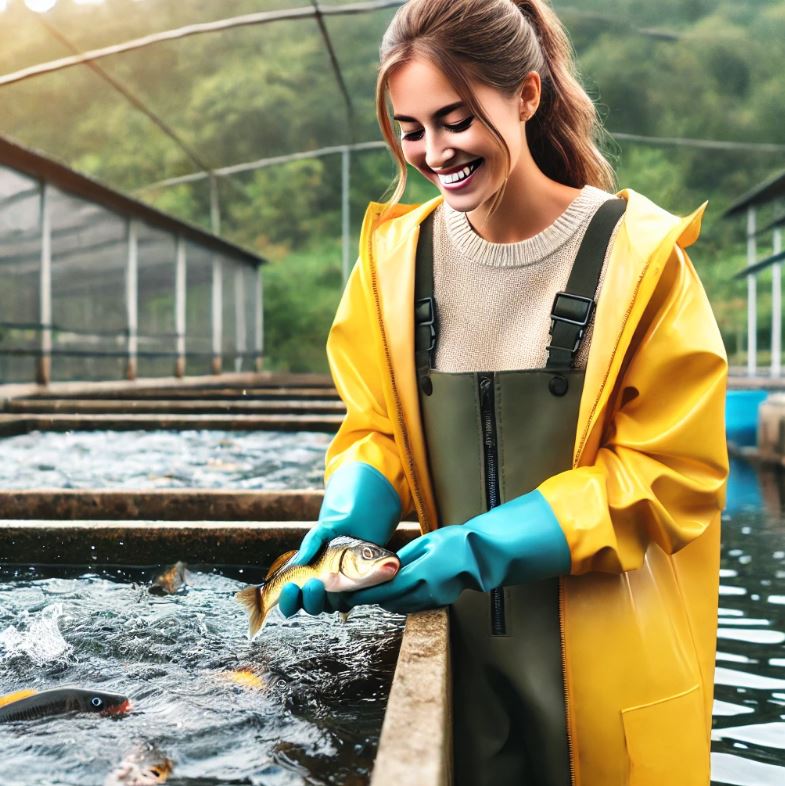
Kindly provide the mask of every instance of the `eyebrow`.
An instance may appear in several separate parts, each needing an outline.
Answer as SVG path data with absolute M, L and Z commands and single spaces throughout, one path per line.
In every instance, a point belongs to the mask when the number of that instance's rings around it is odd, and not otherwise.
M 439 119 L 444 116 L 449 114 L 455 110 L 464 107 L 465 105 L 463 101 L 459 101 L 444 107 L 436 111 L 433 116 L 435 119 Z M 419 122 L 414 118 L 403 115 L 394 115 L 394 120 L 401 122 L 412 122 L 414 123 Z

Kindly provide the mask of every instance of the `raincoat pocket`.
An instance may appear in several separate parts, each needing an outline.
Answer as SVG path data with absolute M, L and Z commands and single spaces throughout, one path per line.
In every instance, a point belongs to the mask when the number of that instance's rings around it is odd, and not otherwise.
M 652 703 L 621 710 L 627 750 L 629 758 L 629 786 L 710 786 L 709 741 L 701 688 L 698 684 L 684 692 Z

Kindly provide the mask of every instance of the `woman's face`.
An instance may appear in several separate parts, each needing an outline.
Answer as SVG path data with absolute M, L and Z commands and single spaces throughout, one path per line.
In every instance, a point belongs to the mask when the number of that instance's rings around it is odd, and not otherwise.
M 415 59 L 394 70 L 387 81 L 395 119 L 399 124 L 404 159 L 438 187 L 451 207 L 462 212 L 471 212 L 490 200 L 503 184 L 507 175 L 503 152 L 499 150 L 489 131 L 470 112 L 442 72 L 427 60 Z M 526 144 L 521 122 L 531 111 L 530 105 L 518 95 L 509 98 L 493 88 L 477 83 L 470 83 L 474 96 L 507 143 L 511 156 L 511 173 L 521 159 L 521 150 Z

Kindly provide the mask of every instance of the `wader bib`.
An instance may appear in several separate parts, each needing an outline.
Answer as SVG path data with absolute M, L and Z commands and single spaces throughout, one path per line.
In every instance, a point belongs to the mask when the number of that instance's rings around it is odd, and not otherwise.
M 627 204 L 622 198 L 605 201 L 591 220 L 575 260 L 565 292 L 559 292 L 554 301 L 546 368 L 487 372 L 438 372 L 431 368 L 437 337 L 437 311 L 433 296 L 432 213 L 422 225 L 417 249 L 415 287 L 415 349 L 421 411 L 430 470 L 441 525 L 456 525 L 536 488 L 546 478 L 572 468 L 572 454 L 585 372 L 572 366 L 594 306 L 594 297 L 611 233 Z M 454 721 L 454 783 L 463 786 L 571 786 L 570 758 L 566 722 L 558 578 L 496 589 L 490 593 L 465 590 L 450 610 Z

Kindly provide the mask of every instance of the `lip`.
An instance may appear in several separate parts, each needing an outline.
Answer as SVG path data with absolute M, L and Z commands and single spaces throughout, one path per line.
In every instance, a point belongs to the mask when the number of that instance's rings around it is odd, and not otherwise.
M 448 191 L 457 191 L 467 187 L 472 182 L 475 175 L 481 168 L 484 163 L 484 159 L 474 159 L 471 163 L 479 161 L 479 164 L 469 176 L 462 180 L 452 184 L 446 184 L 439 180 L 438 178 L 438 174 L 450 174 L 452 172 L 444 171 L 440 171 L 437 175 L 438 185 Z M 464 164 L 463 166 L 451 171 L 459 171 L 469 164 Z
M 479 157 L 478 158 L 469 160 L 461 164 L 451 168 L 447 169 L 441 169 L 437 170 L 431 169 L 429 171 L 437 175 L 447 175 L 452 174 L 461 170 L 468 165 L 469 165 L 477 161 L 483 160 Z

